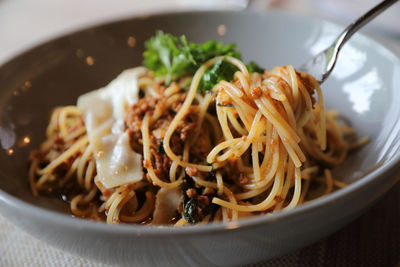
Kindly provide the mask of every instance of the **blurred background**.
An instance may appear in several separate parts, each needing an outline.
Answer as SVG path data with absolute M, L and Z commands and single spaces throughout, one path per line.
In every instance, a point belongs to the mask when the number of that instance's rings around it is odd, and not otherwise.
M 302 15 L 324 18 L 340 24 L 347 25 L 381 0 L 145 0 L 117 0 L 113 1 L 105 0 L 73 0 L 63 1 L 41 0 L 0 0 L 0 64 L 27 49 L 33 46 L 69 32 L 92 25 L 137 15 L 144 15 L 156 12 L 182 10 L 238 10 L 247 8 L 268 9 L 279 9 Z M 392 8 L 381 15 L 362 31 L 383 43 L 392 50 L 400 54 L 400 4 L 395 4 Z

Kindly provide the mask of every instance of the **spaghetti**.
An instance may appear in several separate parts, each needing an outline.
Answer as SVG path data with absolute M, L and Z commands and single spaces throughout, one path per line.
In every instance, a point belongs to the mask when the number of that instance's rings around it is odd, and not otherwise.
M 136 76 L 140 99 L 132 105 L 125 107 L 123 133 L 128 135 L 131 149 L 142 156 L 143 173 L 135 181 L 112 187 L 104 185 L 97 169 L 99 153 L 90 141 L 91 136 L 101 136 L 110 130 L 112 122 L 104 121 L 88 136 L 85 117 L 81 109 L 75 106 L 60 107 L 53 111 L 47 131 L 47 138 L 39 150 L 32 153 L 29 174 L 29 182 L 34 195 L 46 191 L 61 192 L 69 200 L 72 215 L 115 223 L 136 223 L 151 224 L 153 219 L 157 217 L 156 223 L 182 225 L 189 223 L 209 223 L 217 221 L 230 221 L 243 217 L 286 209 L 291 209 L 315 196 L 312 192 L 316 185 L 324 185 L 321 195 L 330 194 L 334 189 L 347 186 L 332 176 L 330 169 L 340 164 L 352 147 L 345 137 L 354 133 L 350 128 L 337 122 L 337 112 L 325 110 L 323 97 L 319 84 L 308 74 L 297 71 L 291 66 L 276 67 L 263 73 L 249 73 L 246 67 L 239 59 L 228 56 L 213 57 L 199 67 L 193 76 L 185 76 L 169 84 L 162 78 L 155 78 L 151 71 L 143 70 Z M 237 67 L 232 82 L 222 80 L 208 93 L 200 92 L 198 88 L 205 71 L 221 60 Z

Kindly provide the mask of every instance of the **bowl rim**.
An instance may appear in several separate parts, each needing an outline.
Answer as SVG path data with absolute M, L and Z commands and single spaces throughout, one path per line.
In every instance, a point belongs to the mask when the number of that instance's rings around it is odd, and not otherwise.
M 218 222 L 211 224 L 197 225 L 194 227 L 181 227 L 175 228 L 169 225 L 153 226 L 146 225 L 126 224 L 109 225 L 104 222 L 97 222 L 86 219 L 78 218 L 65 214 L 43 208 L 22 200 L 6 192 L 0 188 L 0 205 L 5 209 L 15 209 L 14 213 L 23 212 L 28 213 L 29 216 L 52 223 L 77 230 L 82 230 L 94 232 L 106 232 L 114 234 L 149 236 L 163 236 L 198 235 L 206 233 L 219 232 L 224 232 L 236 229 L 245 229 L 262 225 L 265 225 L 292 218 L 304 213 L 309 213 L 326 205 L 335 202 L 339 199 L 347 197 L 356 191 L 374 182 L 378 179 L 385 179 L 388 173 L 396 169 L 396 165 L 400 162 L 400 152 L 391 158 L 386 162 L 369 172 L 364 176 L 350 184 L 348 187 L 335 191 L 328 195 L 303 204 L 291 210 L 282 210 L 269 214 L 247 218 L 243 218 L 234 222 Z M 293 18 L 329 24 L 337 28 L 342 26 L 340 24 L 318 17 L 310 17 L 276 9 L 271 10 L 267 9 L 257 10 L 251 8 L 243 10 L 198 10 L 156 11 L 130 15 L 103 21 L 92 25 L 85 25 L 81 28 L 70 31 L 63 32 L 59 35 L 32 47 L 12 57 L 0 65 L 0 69 L 17 59 L 38 48 L 49 43 L 65 38 L 65 37 L 112 24 L 117 24 L 126 21 L 138 19 L 149 19 L 162 16 L 201 14 L 231 14 L 242 12 L 270 15 L 281 15 Z M 366 38 L 375 45 L 377 45 L 395 58 L 400 66 L 400 59 L 398 55 L 390 50 L 385 45 L 362 33 L 355 34 Z M 3 216 L 7 213 L 3 211 Z

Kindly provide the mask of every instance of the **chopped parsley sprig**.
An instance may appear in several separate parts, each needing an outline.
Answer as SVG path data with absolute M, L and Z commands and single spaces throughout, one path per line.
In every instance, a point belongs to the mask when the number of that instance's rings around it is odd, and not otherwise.
M 241 59 L 241 54 L 236 48 L 236 44 L 232 44 L 224 45 L 220 42 L 212 40 L 200 44 L 192 43 L 188 43 L 184 35 L 178 38 L 170 34 L 163 33 L 162 31 L 157 31 L 154 37 L 145 42 L 145 51 L 143 54 L 143 63 L 148 69 L 152 71 L 156 77 L 166 75 L 166 82 L 167 86 L 171 81 L 176 80 L 186 75 L 193 75 L 200 66 L 208 60 L 217 56 L 229 56 Z M 199 85 L 199 89 L 206 92 L 212 89 L 219 81 L 224 80 L 231 81 L 235 72 L 239 69 L 224 60 L 220 60 L 205 72 Z M 263 69 L 253 62 L 251 62 L 247 65 L 249 72 L 263 72 Z

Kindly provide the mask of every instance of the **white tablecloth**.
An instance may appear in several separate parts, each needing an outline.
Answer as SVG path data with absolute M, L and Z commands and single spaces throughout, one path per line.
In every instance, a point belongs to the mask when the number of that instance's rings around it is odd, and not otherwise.
M 7 267 L 38 266 L 36 267 L 55 266 L 64 267 L 71 266 L 103 267 L 110 266 L 103 264 L 94 262 L 90 260 L 76 256 L 71 255 L 65 252 L 50 246 L 21 230 L 12 224 L 2 216 L 0 214 L 0 266 Z

